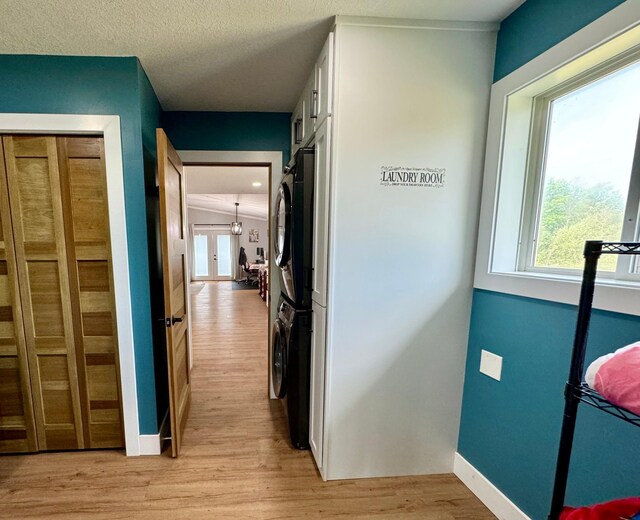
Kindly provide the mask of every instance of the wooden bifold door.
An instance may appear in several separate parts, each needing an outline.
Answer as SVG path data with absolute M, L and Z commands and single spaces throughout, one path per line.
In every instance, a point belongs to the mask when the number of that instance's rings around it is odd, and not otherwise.
M 93 448 L 118 448 L 124 446 L 111 261 L 103 138 L 99 137 L 2 136 L 0 146 L 0 453 Z

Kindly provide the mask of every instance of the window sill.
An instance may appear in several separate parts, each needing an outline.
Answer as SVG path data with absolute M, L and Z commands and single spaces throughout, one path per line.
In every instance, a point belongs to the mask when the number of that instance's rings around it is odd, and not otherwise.
M 573 305 L 577 305 L 579 298 L 582 276 L 561 275 L 548 273 L 526 272 L 518 272 L 506 272 L 476 273 L 475 288 L 525 297 Z M 594 308 L 619 313 L 640 316 L 640 282 L 633 281 L 598 278 L 596 282 L 596 289 L 594 299 Z

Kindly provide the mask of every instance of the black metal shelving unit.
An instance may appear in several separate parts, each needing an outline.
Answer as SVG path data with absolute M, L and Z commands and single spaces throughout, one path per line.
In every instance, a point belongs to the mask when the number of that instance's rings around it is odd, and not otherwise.
M 558 520 L 563 509 L 574 437 L 578 406 L 582 402 L 634 425 L 640 426 L 640 416 L 616 405 L 607 400 L 582 381 L 588 332 L 591 316 L 598 261 L 602 255 L 640 255 L 640 242 L 618 242 L 586 241 L 584 252 L 585 259 L 577 322 L 568 381 L 565 388 L 565 406 L 551 508 L 548 520 Z

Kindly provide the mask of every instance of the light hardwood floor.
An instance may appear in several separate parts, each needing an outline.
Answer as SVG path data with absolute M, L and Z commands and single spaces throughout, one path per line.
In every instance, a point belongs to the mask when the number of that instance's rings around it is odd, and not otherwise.
M 192 407 L 186 427 L 181 457 L 174 460 L 165 456 L 126 458 L 121 451 L 102 451 L 51 453 L 0 457 L 0 518 L 119 519 L 222 519 L 227 518 L 276 519 L 322 518 L 416 518 L 430 520 L 483 520 L 496 518 L 452 475 L 322 482 L 315 468 L 310 452 L 292 450 L 287 443 L 287 433 L 281 403 L 266 399 L 267 355 L 267 309 L 255 291 L 232 291 L 230 282 L 208 283 L 192 298 L 194 354 Z

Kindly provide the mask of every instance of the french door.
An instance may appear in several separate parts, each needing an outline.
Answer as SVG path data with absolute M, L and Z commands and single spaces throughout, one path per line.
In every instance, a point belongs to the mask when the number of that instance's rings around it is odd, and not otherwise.
M 231 242 L 232 238 L 230 232 L 195 228 L 193 232 L 194 270 L 194 274 L 193 278 L 196 280 L 231 280 L 233 275 L 233 263 Z

